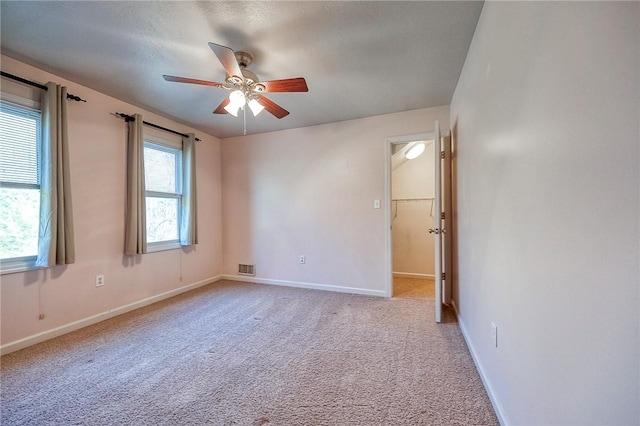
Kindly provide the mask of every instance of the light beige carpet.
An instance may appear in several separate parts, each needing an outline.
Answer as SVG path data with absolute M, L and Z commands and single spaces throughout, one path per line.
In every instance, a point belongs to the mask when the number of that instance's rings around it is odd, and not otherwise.
M 497 421 L 452 313 L 445 310 L 445 323 L 434 324 L 433 301 L 410 299 L 372 297 L 242 283 L 220 282 L 2 357 L 0 400 L 2 425 L 429 425 L 496 425 Z
M 403 298 L 412 298 L 427 299 L 435 302 L 435 284 L 434 280 L 421 279 L 404 277 L 393 277 L 393 296 Z

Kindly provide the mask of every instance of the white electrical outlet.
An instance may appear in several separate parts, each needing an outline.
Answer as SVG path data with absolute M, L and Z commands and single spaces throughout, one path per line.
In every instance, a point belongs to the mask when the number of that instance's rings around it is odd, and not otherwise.
M 105 278 L 103 274 L 98 274 L 100 275 L 96 275 L 95 280 L 95 286 L 97 287 L 104 286 L 105 282 Z
M 306 259 L 304 255 L 300 255 L 299 258 L 299 262 L 300 264 L 304 264 L 306 263 Z
M 498 334 L 497 325 L 493 322 L 491 323 L 492 331 L 492 340 L 493 344 L 497 349 L 498 345 Z

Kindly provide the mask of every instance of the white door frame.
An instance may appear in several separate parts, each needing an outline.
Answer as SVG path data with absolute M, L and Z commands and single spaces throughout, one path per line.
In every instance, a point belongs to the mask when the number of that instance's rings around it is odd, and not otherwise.
M 434 206 L 435 210 L 434 221 L 434 242 L 435 266 L 434 270 L 435 280 L 435 319 L 437 323 L 441 323 L 442 319 L 443 269 L 443 248 L 442 244 L 443 238 L 443 229 L 441 213 L 443 209 L 442 201 L 443 197 L 442 184 L 442 157 L 439 155 L 442 151 L 442 142 L 439 121 L 435 121 L 434 130 L 435 135 L 434 142 L 435 153 L 434 158 L 434 181 L 435 185 L 434 192 Z
M 392 234 L 391 230 L 392 220 L 392 189 L 391 184 L 392 166 L 391 153 L 393 144 L 399 144 L 422 140 L 427 141 L 433 140 L 435 135 L 433 131 L 426 133 L 422 133 L 387 137 L 385 147 L 385 201 L 384 205 L 385 209 L 385 255 L 387 282 L 386 291 L 385 290 L 386 297 L 392 297 L 393 293 L 393 270 L 392 260 L 393 256 L 392 247 Z M 450 133 L 448 129 L 441 129 L 441 137 L 448 137 Z

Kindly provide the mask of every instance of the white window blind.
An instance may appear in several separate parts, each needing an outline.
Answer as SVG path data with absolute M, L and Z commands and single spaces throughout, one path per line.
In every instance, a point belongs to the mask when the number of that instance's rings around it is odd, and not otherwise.
M 15 106 L 5 102 L 0 102 L 0 181 L 5 187 L 12 184 L 27 185 L 33 188 L 40 186 L 39 166 L 39 144 L 41 128 L 41 112 L 20 106 Z
M 40 203 L 40 164 L 41 114 L 39 110 L 2 100 L 0 104 L 0 254 L 2 271 L 19 270 L 32 267 L 38 252 L 39 217 Z

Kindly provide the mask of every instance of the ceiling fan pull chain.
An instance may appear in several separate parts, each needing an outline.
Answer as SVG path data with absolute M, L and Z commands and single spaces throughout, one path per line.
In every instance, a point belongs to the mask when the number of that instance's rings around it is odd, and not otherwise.
M 247 136 L 246 135 L 246 107 L 243 107 L 243 120 L 244 124 L 243 135 Z

